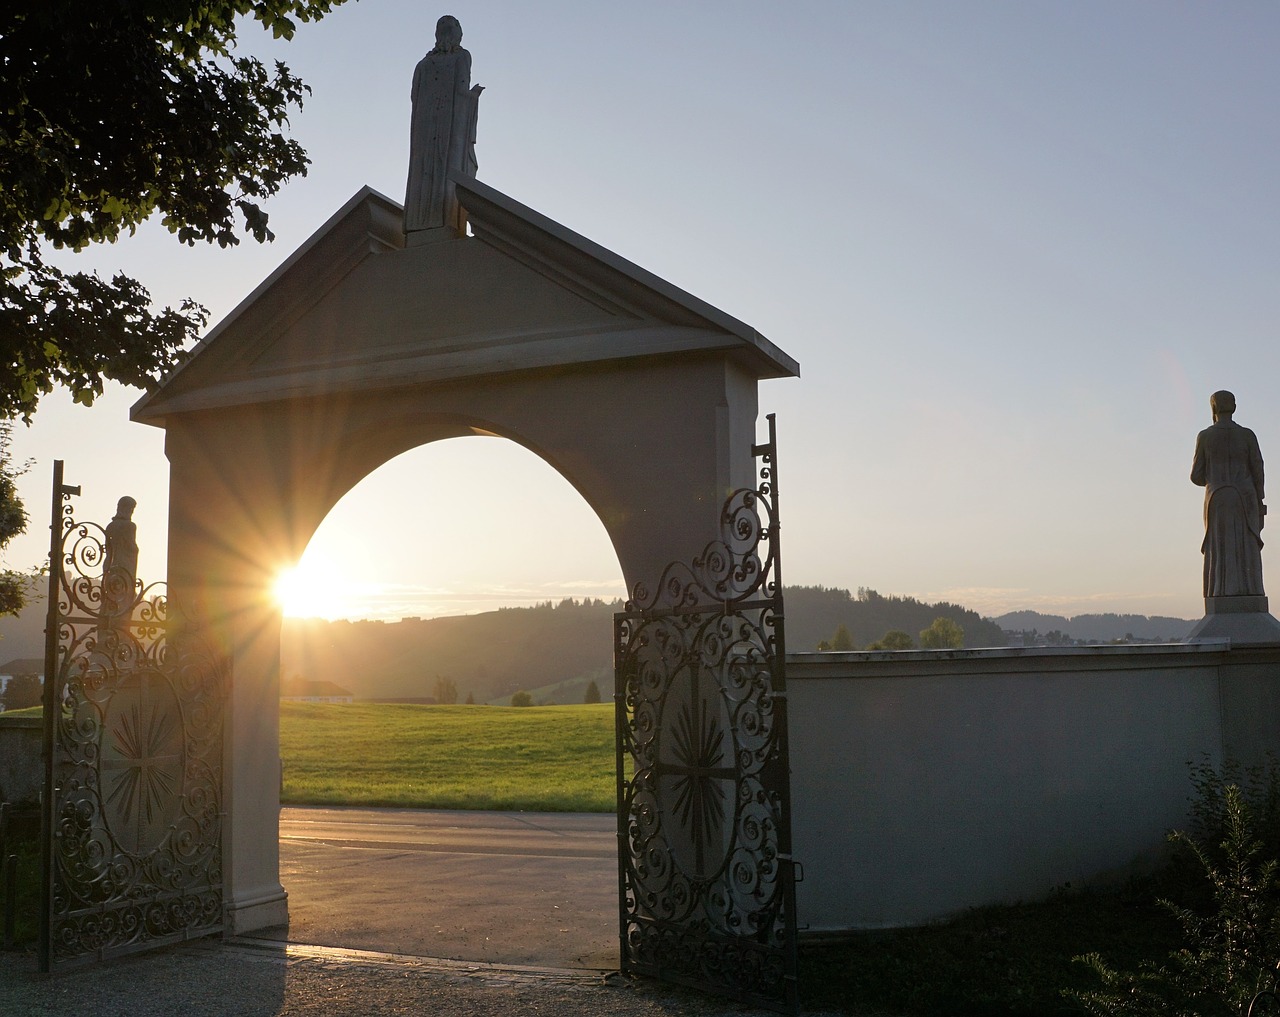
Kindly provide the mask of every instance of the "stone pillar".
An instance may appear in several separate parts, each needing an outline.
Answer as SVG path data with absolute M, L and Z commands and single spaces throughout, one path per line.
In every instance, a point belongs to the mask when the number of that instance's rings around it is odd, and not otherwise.
M 261 524 L 273 518 L 270 478 L 253 446 L 238 447 L 233 427 L 222 441 L 220 429 L 174 421 L 168 428 L 166 451 L 171 463 L 171 476 L 168 573 L 171 602 L 181 618 L 206 630 L 228 661 L 227 685 L 224 691 L 223 822 L 224 921 L 230 932 L 239 933 L 288 923 L 287 895 L 279 880 L 278 833 L 280 767 L 278 676 L 280 616 L 269 597 L 273 527 Z

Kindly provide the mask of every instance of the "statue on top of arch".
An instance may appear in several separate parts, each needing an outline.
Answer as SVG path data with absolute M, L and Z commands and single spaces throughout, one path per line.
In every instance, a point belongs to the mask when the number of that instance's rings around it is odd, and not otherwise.
M 474 150 L 480 86 L 470 86 L 471 58 L 469 52 L 461 47 L 462 30 L 457 18 L 447 14 L 437 22 L 435 47 L 417 64 L 413 79 L 410 154 L 406 193 L 404 230 L 411 243 L 428 239 L 422 231 L 448 229 L 442 236 L 461 235 L 465 230 L 465 215 L 456 198 L 456 190 L 449 177 L 452 172 L 474 177 L 478 168 Z

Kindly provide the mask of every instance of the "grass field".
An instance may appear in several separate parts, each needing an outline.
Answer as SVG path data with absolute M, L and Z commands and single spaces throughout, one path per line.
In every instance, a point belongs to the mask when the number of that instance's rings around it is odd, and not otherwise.
M 615 808 L 616 786 L 612 704 L 526 708 L 389 704 L 319 704 L 282 702 L 280 724 L 281 755 L 284 767 L 282 800 L 287 804 L 354 805 L 450 809 L 610 812 Z

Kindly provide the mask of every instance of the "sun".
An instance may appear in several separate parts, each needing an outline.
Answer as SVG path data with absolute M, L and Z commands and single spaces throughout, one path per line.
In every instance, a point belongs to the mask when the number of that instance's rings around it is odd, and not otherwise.
M 296 617 L 332 618 L 340 613 L 339 598 L 334 592 L 341 587 L 332 563 L 307 554 L 298 566 L 280 573 L 273 586 L 273 595 L 285 616 Z

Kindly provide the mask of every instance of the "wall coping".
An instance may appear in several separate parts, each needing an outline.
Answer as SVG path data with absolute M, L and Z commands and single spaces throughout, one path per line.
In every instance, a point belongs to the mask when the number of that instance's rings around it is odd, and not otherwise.
M 0 713 L 0 728 L 42 728 L 44 719 L 40 716 L 9 716 L 5 713 Z
M 787 653 L 786 658 L 787 679 L 949 676 L 1038 672 L 1071 672 L 1166 669 L 1171 668 L 1214 667 L 1226 664 L 1280 664 L 1280 646 L 1232 648 L 1229 640 L 1210 640 L 1185 643 L 1108 645 L 1055 647 L 1013 647 L 947 650 L 873 651 Z

